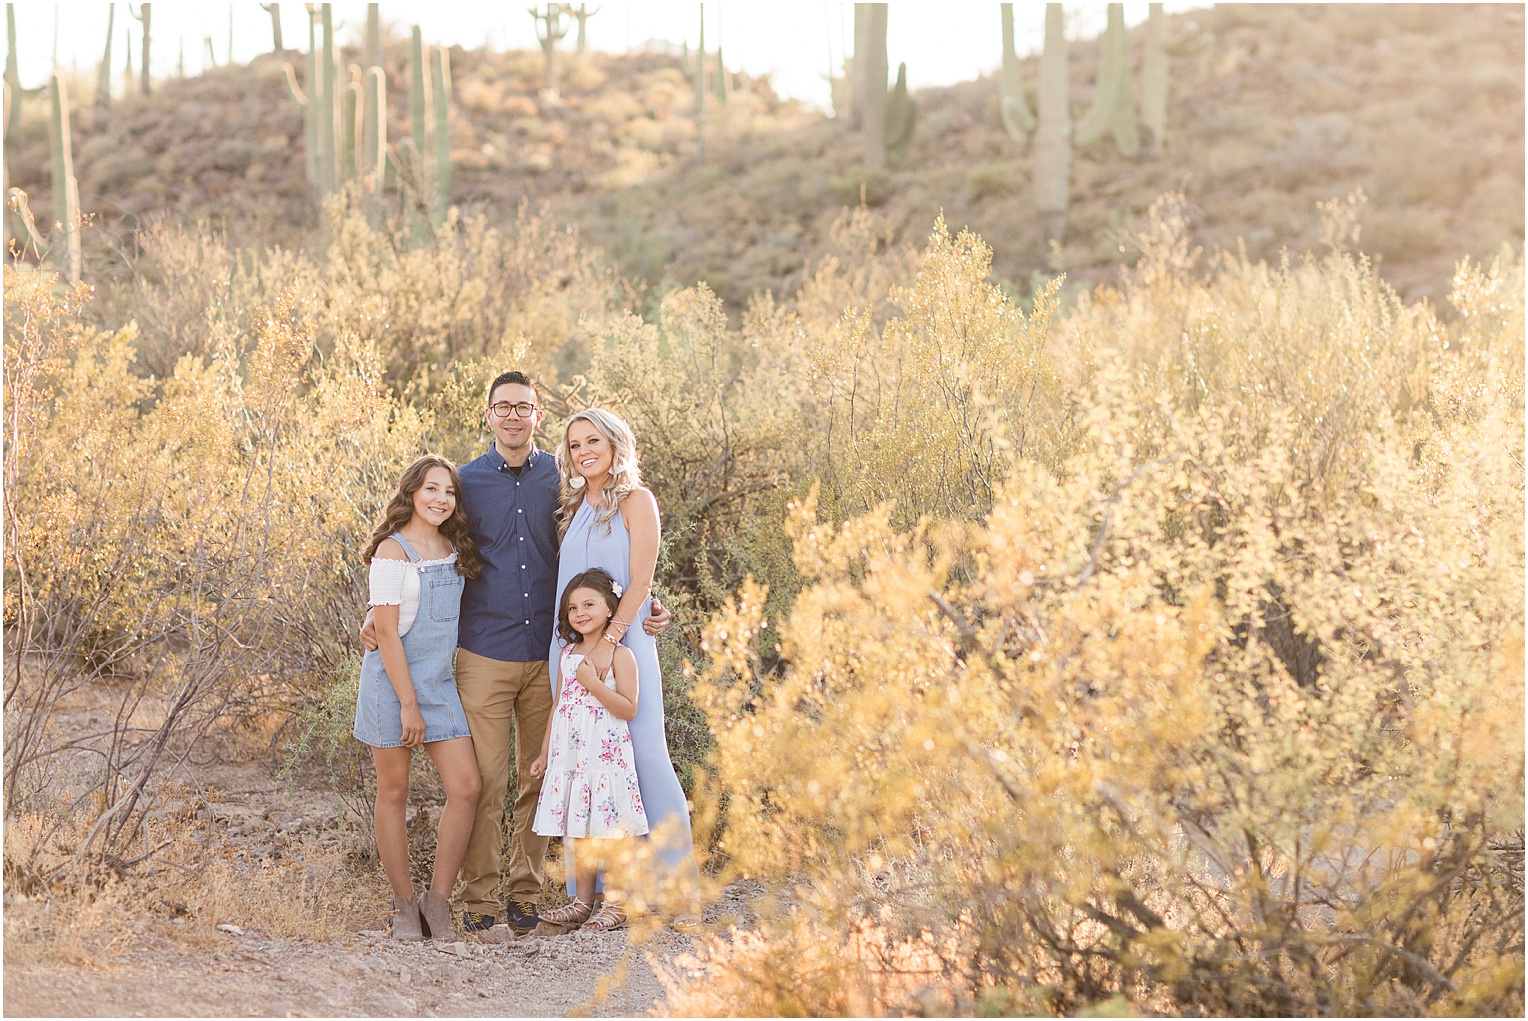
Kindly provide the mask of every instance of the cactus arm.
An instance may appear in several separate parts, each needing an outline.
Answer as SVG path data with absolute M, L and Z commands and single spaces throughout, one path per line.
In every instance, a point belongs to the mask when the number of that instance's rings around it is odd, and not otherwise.
M 360 118 L 361 86 L 354 81 L 350 81 L 341 94 L 341 131 L 338 152 L 340 163 L 339 171 L 343 182 L 355 179 L 357 172 L 360 143 L 358 132 L 361 122 Z
M 297 80 L 295 69 L 289 61 L 283 64 L 283 71 L 289 94 L 296 104 L 300 107 L 307 107 L 307 98 Z
M 714 95 L 719 105 L 725 105 L 729 95 L 728 76 L 722 59 L 722 48 L 718 45 L 716 65 L 717 70 L 714 88 Z
M 1001 5 L 1001 15 L 1003 56 L 1000 83 L 1000 116 L 1005 131 L 1013 141 L 1022 144 L 1035 129 L 1036 121 L 1025 94 L 1020 61 L 1017 55 L 1014 43 L 1013 4 L 1006 3 Z
M 911 145 L 916 124 L 918 103 L 909 97 L 906 81 L 906 62 L 899 64 L 897 80 L 887 101 L 886 118 L 886 154 L 888 162 L 892 164 L 900 163 L 907 153 Z
M 387 104 L 385 74 L 379 66 L 373 66 L 366 72 L 366 83 L 367 87 L 365 129 L 363 136 L 364 155 L 361 164 L 361 173 L 373 176 L 374 197 L 380 205 L 384 197 L 385 167 L 387 148 L 386 134 L 387 118 Z
M 1074 135 L 1076 145 L 1088 147 L 1100 139 L 1113 122 L 1119 82 L 1121 74 L 1128 74 L 1128 68 L 1122 68 L 1116 38 L 1123 30 L 1122 4 L 1110 3 L 1108 7 L 1108 18 L 1105 33 L 1097 42 L 1099 58 L 1097 85 L 1089 108 L 1076 125 Z

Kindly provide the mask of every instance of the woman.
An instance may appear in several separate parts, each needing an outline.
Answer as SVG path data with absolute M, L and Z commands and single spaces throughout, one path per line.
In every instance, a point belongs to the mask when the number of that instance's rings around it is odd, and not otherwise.
M 700 923 L 699 887 L 686 800 L 669 757 L 664 726 L 663 693 L 655 639 L 641 627 L 650 612 L 650 596 L 659 547 L 660 525 L 657 504 L 651 492 L 641 486 L 634 435 L 620 418 L 604 409 L 592 408 L 574 415 L 566 424 L 559 452 L 561 479 L 558 519 L 562 534 L 557 591 L 562 593 L 573 576 L 600 567 L 616 579 L 622 593 L 617 611 L 597 651 L 588 660 L 602 674 L 610 669 L 618 645 L 630 649 L 638 663 L 639 693 L 636 715 L 629 723 L 638 782 L 653 838 L 658 842 L 655 858 L 664 870 L 655 885 L 678 890 L 686 908 L 673 922 L 675 929 L 690 930 Z M 589 922 L 599 928 L 618 928 L 627 922 L 621 906 L 606 900 Z M 562 641 L 555 637 L 549 654 L 555 671 Z M 570 897 L 575 871 L 570 860 L 568 869 Z

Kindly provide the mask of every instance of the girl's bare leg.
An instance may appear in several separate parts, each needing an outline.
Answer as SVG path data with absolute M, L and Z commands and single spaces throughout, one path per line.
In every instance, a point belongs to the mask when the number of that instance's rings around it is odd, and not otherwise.
M 393 894 L 410 903 L 413 899 L 413 891 L 409 868 L 408 841 L 406 826 L 406 810 L 409 792 L 409 770 L 412 752 L 407 747 L 387 748 L 373 747 L 372 751 L 377 778 L 377 792 L 374 809 L 374 831 L 379 854 Z
M 481 779 L 471 737 L 429 743 L 424 746 L 436 766 L 446 793 L 446 803 L 438 825 L 435 865 L 430 890 L 450 900 L 472 831 L 477 802 L 481 787 Z
M 593 904 L 596 896 L 596 885 L 600 864 L 600 857 L 592 846 L 580 840 L 580 847 L 576 857 L 576 898 L 586 904 Z

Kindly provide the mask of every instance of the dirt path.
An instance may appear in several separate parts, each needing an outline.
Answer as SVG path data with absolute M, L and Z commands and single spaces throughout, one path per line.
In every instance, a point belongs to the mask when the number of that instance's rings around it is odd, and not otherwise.
M 355 860 L 359 820 L 312 776 L 292 787 L 278 778 L 274 763 L 244 742 L 212 736 L 201 753 L 163 780 L 180 783 L 181 797 L 160 796 L 148 814 L 177 836 L 181 866 L 165 851 L 102 892 L 24 897 L 7 886 L 4 916 L 4 1015 L 11 1016 L 498 1016 L 637 1015 L 661 1010 L 664 990 L 654 969 L 667 969 L 696 948 L 696 938 L 661 928 L 638 943 L 629 931 L 512 939 L 503 925 L 488 939 L 410 944 L 394 942 L 384 929 L 382 874 L 374 859 Z M 747 892 L 729 888 L 724 899 L 707 907 L 706 936 L 722 935 L 730 924 L 751 918 Z M 326 897 L 329 914 L 320 938 L 300 938 L 303 898 Z M 545 902 L 560 902 L 561 862 L 549 859 Z M 436 806 L 422 790 L 420 834 L 432 840 Z M 71 713 L 64 726 L 81 729 L 97 722 L 89 706 Z M 187 788 L 217 792 L 212 800 L 183 796 Z
M 664 996 L 650 961 L 667 962 L 691 949 L 691 938 L 666 932 L 633 951 L 625 933 L 576 934 L 556 939 L 525 938 L 511 944 L 399 944 L 379 932 L 365 932 L 326 943 L 264 939 L 252 933 L 224 933 L 226 946 L 194 954 L 161 939 L 158 946 L 143 946 L 94 970 L 59 964 L 6 964 L 4 978 L 5 1016 L 566 1016 L 577 1010 L 601 1017 L 650 1013 Z M 602 978 L 615 973 L 627 961 L 625 982 L 613 983 L 610 995 L 597 1004 L 591 1002 Z

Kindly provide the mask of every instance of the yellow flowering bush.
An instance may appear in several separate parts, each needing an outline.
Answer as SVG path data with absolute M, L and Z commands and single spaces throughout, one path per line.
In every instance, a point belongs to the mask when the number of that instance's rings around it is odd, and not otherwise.
M 892 501 L 844 521 L 823 515 L 817 490 L 793 506 L 787 524 L 804 587 L 779 629 L 779 667 L 764 669 L 765 592 L 750 582 L 707 626 L 694 694 L 711 720 L 718 786 L 729 794 L 718 839 L 727 876 L 763 877 L 774 889 L 749 940 L 713 942 L 688 983 L 670 988 L 672 1012 L 1073 1012 L 1120 997 L 1128 1009 L 1170 1012 L 1391 1014 L 1522 1010 L 1523 651 L 1522 262 L 1460 267 L 1449 325 L 1424 307 L 1403 307 L 1361 259 L 1342 253 L 1272 269 L 1228 258 L 1200 279 L 1172 226 L 1123 288 L 1082 302 L 1049 357 L 1088 368 L 1073 375 L 1080 435 L 1058 463 L 1021 454 L 978 520 L 926 517 L 902 527 Z M 1026 424 L 1002 405 L 988 410 L 1011 431 Z

